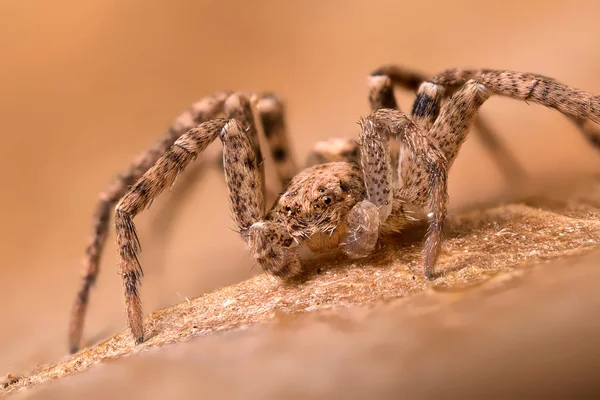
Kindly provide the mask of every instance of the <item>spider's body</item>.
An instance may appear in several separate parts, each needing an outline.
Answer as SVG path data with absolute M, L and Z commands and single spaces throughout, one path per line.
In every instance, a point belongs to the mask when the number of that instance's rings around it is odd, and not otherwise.
M 301 268 L 299 261 L 287 262 L 282 249 L 286 247 L 288 253 L 299 254 L 304 245 L 316 253 L 326 252 L 336 248 L 347 230 L 346 224 L 341 223 L 352 207 L 364 197 L 365 190 L 360 175 L 360 170 L 357 165 L 346 162 L 333 162 L 314 166 L 304 170 L 293 178 L 265 216 L 264 220 L 259 221 L 250 227 L 248 247 L 253 257 L 266 270 L 278 276 L 285 277 L 299 273 Z M 281 242 L 272 240 L 261 240 L 265 232 L 277 231 L 282 238 Z
M 138 256 L 140 248 L 132 219 L 144 209 L 166 188 L 172 185 L 180 172 L 218 138 L 223 143 L 223 165 L 234 221 L 253 258 L 268 272 L 283 278 L 294 276 L 302 271 L 301 259 L 305 249 L 317 253 L 339 250 L 350 258 L 364 257 L 374 252 L 380 233 L 401 231 L 408 223 L 418 219 L 427 221 L 429 228 L 425 238 L 423 263 L 425 276 L 435 277 L 435 265 L 442 243 L 443 224 L 446 216 L 448 172 L 473 122 L 493 154 L 505 165 L 511 160 L 491 132 L 476 115 L 481 105 L 493 94 L 541 104 L 566 114 L 594 145 L 598 146 L 600 136 L 591 123 L 600 123 L 600 97 L 561 84 L 539 75 L 505 71 L 477 70 L 448 70 L 428 80 L 423 76 L 394 67 L 383 67 L 369 76 L 371 114 L 360 120 L 361 132 L 357 142 L 340 139 L 321 142 L 309 159 L 310 166 L 299 173 L 290 154 L 282 103 L 272 94 L 258 96 L 256 102 L 241 93 L 218 93 L 195 104 L 178 118 L 165 137 L 153 148 L 136 161 L 102 197 L 95 218 L 94 233 L 87 251 L 83 284 L 75 304 L 70 334 L 71 350 L 78 349 L 90 286 L 97 276 L 100 252 L 105 239 L 110 207 L 116 203 L 115 220 L 120 271 L 123 277 L 129 325 L 137 343 L 144 340 L 142 312 L 138 288 L 142 273 Z M 259 131 L 266 137 L 281 182 L 285 188 L 269 210 L 265 212 L 265 191 L 262 155 L 258 139 Z M 393 84 L 418 91 L 410 116 L 399 110 L 393 92 Z
M 324 253 L 341 249 L 350 257 L 359 257 L 367 254 L 357 254 L 358 244 L 353 242 L 354 237 L 348 236 L 349 227 L 361 222 L 358 215 L 353 215 L 354 219 L 349 221 L 350 211 L 359 203 L 368 200 L 362 170 L 359 164 L 352 162 L 338 161 L 309 167 L 294 177 L 266 215 L 265 222 L 261 221 L 256 225 L 261 226 L 270 222 L 275 223 L 285 230 L 299 247 L 305 246 L 314 253 Z M 399 195 L 399 191 L 395 191 L 395 195 L 392 201 L 392 211 L 389 217 L 379 225 L 379 216 L 373 220 L 366 218 L 363 223 L 370 223 L 375 226 L 361 226 L 362 230 L 371 232 L 371 238 L 363 237 L 375 244 L 379 232 L 389 233 L 401 231 L 409 222 L 418 220 L 417 212 L 411 212 Z M 264 266 L 269 265 L 268 257 L 254 252 L 255 259 Z M 278 268 L 267 269 L 274 274 L 286 277 L 293 274 L 288 271 L 282 271 Z M 257 247 L 250 244 L 248 248 L 252 251 Z M 372 213 L 378 212 L 373 208 Z
M 267 214 L 265 219 L 282 225 L 296 241 L 307 240 L 311 243 L 309 247 L 315 251 L 322 251 L 337 246 L 345 229 L 343 222 L 352 207 L 365 197 L 365 189 L 359 166 L 346 162 L 332 162 L 309 167 L 294 177 Z M 319 240 L 312 241 L 314 235 L 321 233 L 332 237 L 331 245 L 324 243 L 324 249 L 319 245 L 323 242 Z

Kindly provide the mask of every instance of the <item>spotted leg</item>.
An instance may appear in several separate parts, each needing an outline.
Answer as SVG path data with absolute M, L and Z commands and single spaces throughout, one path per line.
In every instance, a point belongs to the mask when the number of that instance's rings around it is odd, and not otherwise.
M 82 263 L 82 281 L 72 308 L 68 338 L 70 351 L 75 352 L 79 349 L 83 330 L 83 325 L 89 299 L 90 290 L 98 276 L 101 258 L 108 232 L 108 227 L 112 209 L 119 199 L 126 193 L 127 189 L 149 169 L 158 159 L 184 132 L 202 122 L 212 118 L 221 111 L 227 94 L 223 93 L 218 93 L 195 103 L 187 110 L 179 116 L 160 140 L 152 147 L 133 161 L 125 173 L 118 175 L 114 181 L 101 194 L 93 218 L 93 224 L 92 233 Z
M 547 78 L 532 74 L 507 71 L 486 71 L 473 80 L 466 81 L 442 107 L 439 115 L 427 135 L 428 142 L 436 141 L 436 146 L 430 146 L 429 153 L 441 152 L 446 160 L 446 168 L 449 168 L 461 145 L 466 138 L 469 126 L 484 101 L 492 94 L 507 96 L 513 98 L 536 103 L 555 109 L 572 118 L 600 123 L 600 96 L 569 87 Z M 440 206 L 444 201 L 445 192 L 440 191 L 433 182 L 436 172 L 428 170 L 429 183 L 416 176 L 408 176 L 403 189 L 406 199 L 416 204 L 421 198 L 410 198 L 416 192 L 405 189 L 411 186 L 427 192 L 426 203 L 430 212 L 430 227 L 425 244 L 425 274 L 433 277 L 435 260 L 439 252 L 442 236 L 441 223 L 445 214 L 445 206 Z M 436 207 L 444 212 L 436 214 Z M 420 157 L 416 153 L 412 162 Z
M 435 146 L 431 145 L 422 129 L 405 114 L 398 110 L 382 108 L 372 113 L 361 122 L 362 132 L 364 143 L 361 155 L 367 192 L 368 201 L 377 206 L 379 214 L 379 221 L 384 221 L 391 214 L 393 194 L 390 190 L 392 183 L 391 179 L 392 173 L 388 154 L 382 153 L 386 143 L 391 137 L 399 141 L 405 150 L 426 167 L 427 175 L 420 184 L 427 187 L 427 199 L 423 205 L 429 212 L 429 228 L 425 243 L 424 268 L 425 275 L 429 277 L 433 276 L 435 262 L 439 253 L 441 243 L 443 223 L 446 215 L 447 201 L 447 179 L 448 165 L 445 155 Z M 412 199 L 406 197 L 400 188 L 400 195 L 410 202 Z M 357 207 L 368 209 L 373 209 L 372 205 L 366 208 L 359 203 Z
M 432 83 L 445 86 L 454 90 L 458 87 L 466 82 L 470 79 L 477 79 L 483 75 L 489 76 L 503 72 L 486 69 L 449 69 L 437 75 L 431 79 Z M 563 112 L 576 127 L 588 142 L 597 149 L 600 149 L 600 130 L 597 124 L 575 114 L 568 114 Z M 541 88 L 560 87 L 566 87 L 554 79 L 537 74 L 525 73 L 519 73 L 520 75 L 527 76 L 529 80 L 533 82 L 529 88 L 527 93 L 521 93 L 520 99 L 526 101 L 535 101 L 534 96 L 534 91 L 538 90 L 537 86 L 542 83 Z M 497 139 L 489 140 L 489 135 L 485 135 L 481 140 L 490 147 L 497 147 Z M 495 93 L 504 96 L 513 97 L 506 89 Z M 475 126 L 479 129 L 478 118 L 475 121 Z M 512 73 L 509 71 L 504 71 L 504 73 Z M 485 126 L 481 129 L 485 130 Z
M 394 108 L 395 99 L 385 102 L 374 102 L 373 98 L 387 98 L 393 96 L 392 84 L 406 90 L 413 91 L 417 93 L 412 109 L 411 118 L 426 130 L 430 129 L 438 115 L 443 102 L 449 98 L 460 85 L 466 82 L 465 77 L 475 77 L 479 70 L 456 70 L 452 73 L 445 72 L 432 78 L 422 73 L 393 65 L 387 65 L 379 68 L 373 72 L 369 78 L 370 96 L 370 104 L 373 111 L 379 107 Z M 527 175 L 518 161 L 484 117 L 480 115 L 476 115 L 473 125 L 477 136 L 500 170 L 509 182 L 521 180 Z M 384 82 L 380 77 L 387 77 L 391 83 Z M 378 94 L 378 88 L 383 95 Z
M 285 187 L 298 171 L 298 168 L 292 153 L 285 118 L 285 110 L 284 105 L 280 98 L 274 94 L 270 93 L 262 94 L 258 99 L 257 106 L 260 121 L 269 147 L 270 154 L 274 162 L 277 175 L 282 186 Z
M 585 131 L 590 132 L 595 124 L 600 123 L 600 96 L 585 92 L 562 84 L 548 78 L 533 74 L 508 71 L 495 71 L 487 70 L 479 74 L 476 78 L 465 83 L 448 101 L 443 108 L 448 110 L 445 115 L 440 114 L 428 135 L 432 140 L 436 140 L 439 146 L 445 153 L 450 163 L 455 158 L 459 148 L 464 141 L 468 130 L 464 125 L 462 113 L 473 108 L 478 109 L 481 105 L 472 99 L 468 99 L 464 95 L 466 88 L 477 87 L 481 91 L 540 104 L 559 111 L 571 119 L 578 122 Z
M 259 159 L 254 150 L 249 128 L 253 123 L 251 115 L 246 121 L 247 115 L 244 111 L 249 105 L 249 100 L 235 93 L 226 100 L 225 109 L 228 116 L 234 115 L 242 119 L 216 119 L 203 123 L 181 136 L 174 144 L 130 189 L 120 201 L 116 208 L 115 220 L 117 237 L 119 268 L 123 277 L 128 324 L 137 344 L 144 340 L 143 317 L 141 303 L 138 291 L 142 272 L 138 256 L 141 249 L 132 219 L 144 209 L 166 188 L 173 184 L 177 175 L 213 141 L 219 136 L 223 144 L 225 175 L 235 222 L 242 237 L 248 241 L 249 232 L 253 226 L 261 220 L 264 214 L 264 200 Z

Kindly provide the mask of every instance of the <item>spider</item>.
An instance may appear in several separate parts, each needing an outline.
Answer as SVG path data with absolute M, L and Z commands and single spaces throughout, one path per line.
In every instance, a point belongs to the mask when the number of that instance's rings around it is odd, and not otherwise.
M 395 66 L 382 66 L 368 76 L 370 114 L 359 120 L 360 132 L 358 140 L 333 139 L 319 143 L 309 159 L 311 165 L 299 173 L 290 154 L 283 105 L 277 96 L 269 93 L 251 97 L 242 93 L 217 93 L 194 104 L 178 118 L 159 142 L 140 157 L 102 193 L 94 218 L 93 233 L 86 251 L 82 283 L 73 308 L 69 336 L 70 349 L 73 353 L 79 348 L 90 289 L 98 274 L 100 257 L 106 238 L 111 209 L 114 205 L 119 269 L 123 279 L 128 325 L 137 345 L 144 340 L 143 316 L 138 288 L 142 274 L 139 258 L 140 246 L 133 221 L 164 189 L 173 185 L 177 176 L 218 137 L 223 145 L 223 167 L 235 224 L 252 257 L 266 271 L 282 279 L 299 275 L 306 252 L 320 253 L 338 250 L 351 259 L 365 257 L 375 250 L 380 233 L 400 231 L 413 221 L 422 220 L 428 224 L 423 253 L 424 276 L 436 278 L 435 267 L 443 239 L 443 226 L 447 211 L 447 182 L 448 172 L 473 122 L 499 161 L 508 160 L 506 153 L 491 131 L 476 114 L 484 102 L 493 94 L 536 103 L 555 109 L 569 117 L 593 145 L 600 146 L 600 136 L 593 125 L 600 123 L 600 97 L 562 84 L 541 75 L 500 70 L 450 69 L 431 77 Z M 264 173 L 258 131 L 266 137 L 283 191 L 266 211 Z M 400 111 L 394 93 L 395 86 L 417 92 L 410 115 Z

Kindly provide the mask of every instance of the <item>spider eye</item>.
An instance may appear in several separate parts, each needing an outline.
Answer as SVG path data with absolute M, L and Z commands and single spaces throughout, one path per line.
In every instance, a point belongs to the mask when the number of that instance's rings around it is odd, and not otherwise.
M 317 190 L 321 193 L 324 193 L 325 191 L 325 189 L 324 188 L 320 188 Z
M 327 205 L 329 205 L 332 201 L 332 199 L 328 196 L 324 196 L 323 198 L 323 202 Z
M 290 211 L 291 213 L 291 207 L 290 206 L 286 206 L 285 209 L 285 211 L 289 213 Z

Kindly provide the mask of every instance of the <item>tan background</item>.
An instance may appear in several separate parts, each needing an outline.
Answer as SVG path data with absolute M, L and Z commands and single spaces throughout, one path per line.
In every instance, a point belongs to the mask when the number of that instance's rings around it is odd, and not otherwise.
M 315 140 L 335 135 L 355 135 L 357 118 L 367 112 L 364 75 L 381 63 L 395 62 L 432 73 L 451 66 L 479 66 L 539 72 L 591 92 L 600 93 L 599 12 L 598 2 L 507 1 L 493 7 L 478 1 L 461 0 L 435 3 L 332 1 L 281 2 L 167 1 L 39 1 L 5 0 L 0 3 L 0 118 L 3 139 L 0 154 L 3 187 L 0 199 L 0 303 L 3 307 L 0 334 L 0 374 L 22 370 L 36 363 L 55 360 L 66 352 L 66 325 L 79 274 L 79 261 L 87 240 L 91 215 L 99 190 L 141 150 L 150 144 L 177 113 L 199 97 L 219 89 L 275 90 L 287 100 L 293 142 L 299 156 L 304 156 Z M 237 281 L 256 273 L 232 227 L 221 177 L 212 171 L 196 186 L 171 225 L 172 235 L 156 233 L 156 214 L 169 205 L 167 193 L 149 212 L 138 218 L 147 274 L 142 291 L 147 312 Z M 485 105 L 486 113 L 534 178 L 553 176 L 562 179 L 599 168 L 597 155 L 557 113 L 496 98 Z M 452 208 L 483 201 L 508 189 L 475 139 L 468 141 L 451 174 L 450 191 Z M 114 250 L 111 237 L 92 302 L 85 337 L 91 342 L 124 328 L 120 280 L 115 271 Z

